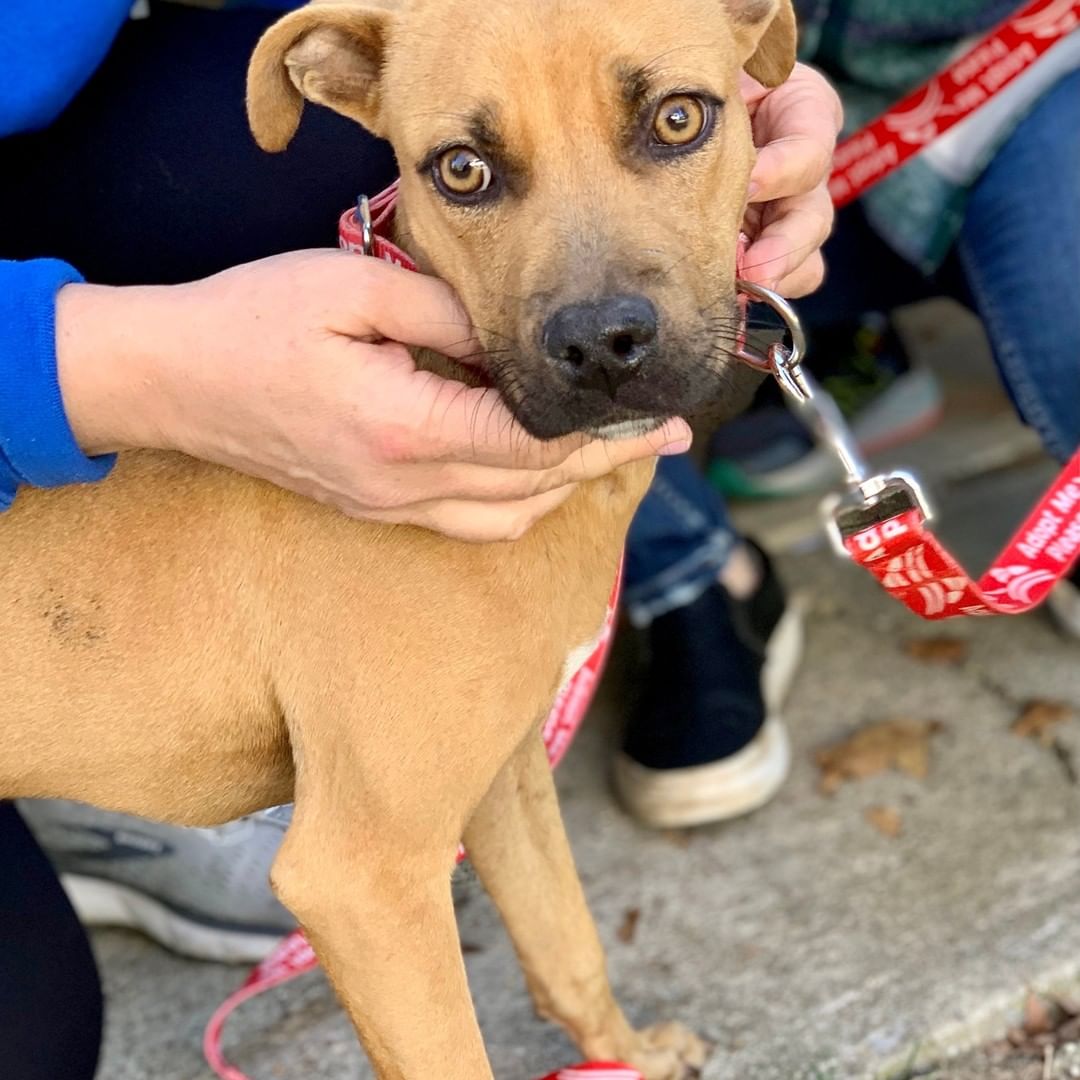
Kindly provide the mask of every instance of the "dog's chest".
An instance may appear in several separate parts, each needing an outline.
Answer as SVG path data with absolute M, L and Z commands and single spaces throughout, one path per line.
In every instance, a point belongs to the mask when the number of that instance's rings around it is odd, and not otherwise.
M 559 694 L 563 692 L 578 673 L 598 650 L 606 634 L 610 632 L 610 620 L 606 613 L 595 633 L 585 642 L 572 648 L 567 655 L 561 670 L 559 682 Z

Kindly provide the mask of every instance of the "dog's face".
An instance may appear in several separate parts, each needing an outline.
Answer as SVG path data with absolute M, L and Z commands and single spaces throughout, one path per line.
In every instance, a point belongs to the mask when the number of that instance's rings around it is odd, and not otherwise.
M 392 141 L 401 171 L 401 210 L 408 248 L 422 267 L 455 287 L 479 332 L 487 372 L 524 428 L 541 438 L 577 431 L 618 434 L 734 396 L 738 320 L 734 259 L 753 155 L 748 119 L 738 88 L 742 68 L 771 86 L 787 78 L 795 58 L 795 22 L 790 0 L 404 0 L 375 7 L 368 3 L 317 2 L 281 20 L 261 40 L 249 73 L 249 112 L 255 136 L 265 149 L 282 150 L 297 127 L 303 97 L 330 106 Z

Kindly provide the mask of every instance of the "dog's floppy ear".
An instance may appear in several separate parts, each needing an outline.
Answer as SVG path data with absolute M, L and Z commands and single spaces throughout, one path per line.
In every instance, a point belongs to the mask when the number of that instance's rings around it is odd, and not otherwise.
M 392 2 L 375 3 L 317 2 L 291 13 L 270 27 L 258 42 L 248 69 L 247 104 L 249 123 L 256 140 L 262 149 L 274 152 L 284 149 L 297 131 L 305 97 L 354 119 L 379 135 L 380 100 L 379 85 L 384 56 L 394 17 Z
M 724 0 L 735 22 L 737 36 L 746 48 L 745 70 L 766 87 L 774 87 L 783 83 L 790 75 L 797 60 L 797 22 L 792 0 Z

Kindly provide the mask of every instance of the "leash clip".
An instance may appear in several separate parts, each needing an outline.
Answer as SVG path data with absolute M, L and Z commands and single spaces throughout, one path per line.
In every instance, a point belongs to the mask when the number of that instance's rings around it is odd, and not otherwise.
M 807 395 L 797 400 L 797 408 L 817 437 L 836 457 L 844 471 L 845 491 L 827 496 L 819 506 L 828 538 L 835 552 L 842 558 L 851 558 L 846 543 L 847 538 L 911 511 L 918 511 L 924 523 L 934 519 L 931 504 L 919 480 L 910 471 L 898 470 L 888 473 L 872 473 L 859 447 L 853 432 L 832 396 L 822 389 L 808 372 L 802 372 L 802 381 Z
M 923 524 L 932 521 L 934 515 L 930 502 L 919 480 L 907 470 L 897 470 L 887 474 L 877 474 L 844 492 L 828 495 L 819 506 L 828 538 L 835 553 L 842 559 L 849 559 L 853 557 L 846 543 L 849 537 L 862 534 L 876 540 L 874 533 L 878 525 L 889 540 L 888 530 L 897 523 L 893 520 L 914 510 L 918 513 Z
M 931 504 L 919 480 L 905 469 L 886 473 L 872 473 L 859 447 L 853 432 L 832 396 L 822 389 L 808 372 L 804 372 L 801 379 L 808 394 L 797 401 L 797 407 L 820 442 L 834 454 L 844 471 L 845 491 L 827 496 L 819 506 L 828 537 L 835 552 L 842 558 L 851 558 L 845 542 L 848 537 L 888 522 L 899 515 L 917 510 L 925 524 L 934 518 Z
M 750 282 L 739 281 L 739 290 L 754 300 L 768 305 L 779 315 L 788 328 L 791 344 L 774 343 L 764 355 L 743 344 L 738 352 L 739 358 L 756 369 L 772 375 L 816 437 L 838 460 L 844 472 L 845 491 L 827 496 L 820 508 L 830 543 L 840 557 L 850 558 L 845 542 L 848 537 L 888 522 L 897 516 L 914 510 L 919 512 L 924 522 L 932 520 L 933 512 L 923 487 L 912 473 L 900 470 L 885 474 L 873 474 L 863 456 L 853 432 L 835 401 L 801 365 L 807 350 L 805 333 L 797 312 L 788 300 L 773 291 Z

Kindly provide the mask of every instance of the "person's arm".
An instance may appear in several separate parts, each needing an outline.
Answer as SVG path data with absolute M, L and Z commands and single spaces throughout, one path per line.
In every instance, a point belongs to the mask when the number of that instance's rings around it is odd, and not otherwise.
M 56 260 L 41 259 L 21 263 L 0 261 L 0 511 L 10 505 L 20 484 L 45 486 L 97 480 L 106 474 L 113 460 L 109 457 L 88 458 L 81 450 L 72 433 L 66 417 L 57 376 L 55 336 L 55 296 L 66 285 L 83 279 L 70 265 Z
M 403 342 L 464 357 L 477 348 L 468 320 L 451 290 L 440 281 L 341 252 L 328 250 L 294 253 L 239 267 L 188 286 L 118 288 L 86 285 L 73 268 L 55 259 L 0 263 L 0 511 L 11 505 L 20 485 L 51 486 L 99 480 L 110 470 L 117 450 L 142 447 L 179 450 L 268 480 L 370 520 L 418 524 L 468 540 L 513 539 L 567 498 L 576 483 L 606 474 L 631 460 L 689 449 L 690 429 L 676 419 L 645 438 L 603 443 L 576 436 L 546 443 L 530 438 L 512 419 L 494 389 L 471 389 L 416 369 Z
M 495 388 L 471 388 L 417 369 L 406 346 L 426 347 L 465 360 L 479 351 L 468 318 L 452 290 L 440 280 L 339 251 L 317 250 L 274 256 L 183 286 L 117 288 L 74 283 L 59 290 L 56 306 L 57 381 L 75 440 L 90 457 L 130 447 L 169 448 L 263 478 L 368 520 L 416 524 L 471 541 L 513 539 L 567 498 L 577 483 L 607 474 L 631 460 L 688 450 L 691 432 L 682 420 L 672 420 L 647 436 L 603 443 L 579 435 L 542 443 L 517 425 Z

